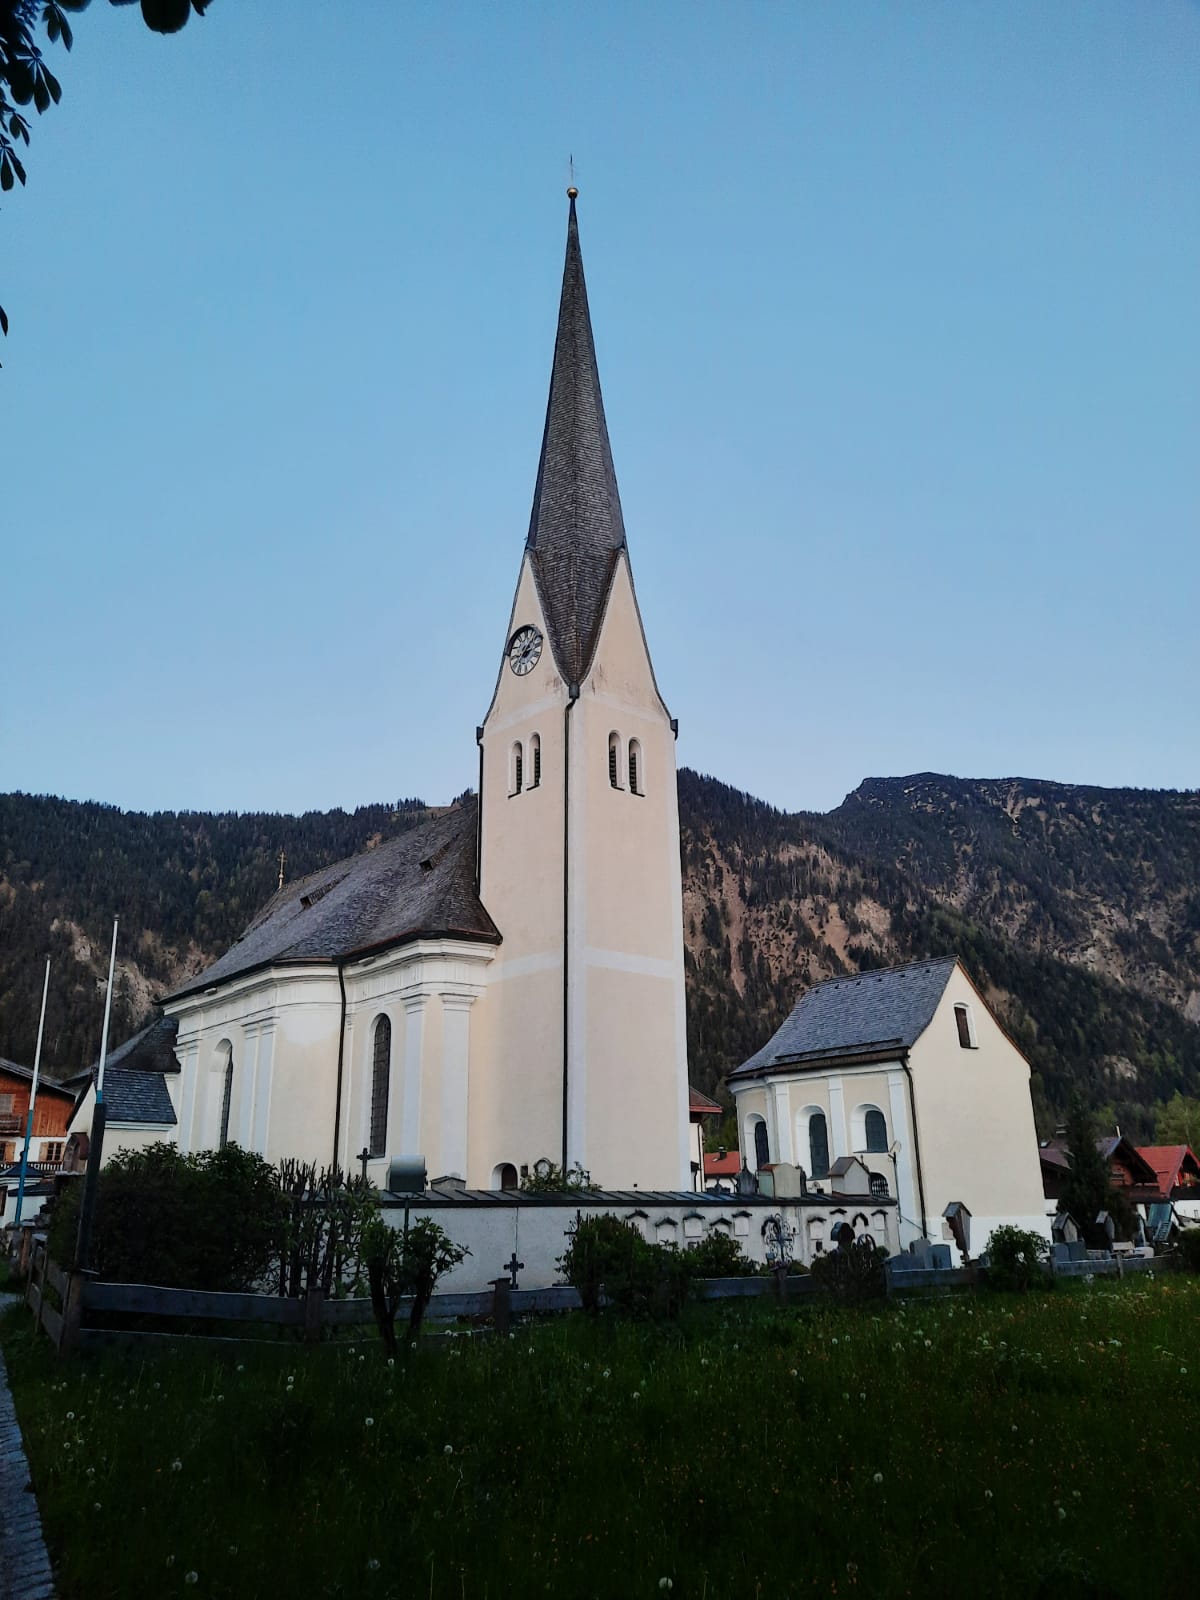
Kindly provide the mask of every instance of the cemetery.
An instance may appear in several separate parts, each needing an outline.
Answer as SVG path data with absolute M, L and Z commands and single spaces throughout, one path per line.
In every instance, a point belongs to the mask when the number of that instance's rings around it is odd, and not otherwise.
M 965 1571 L 978 1595 L 1048 1592 L 1118 1594 L 1185 1581 L 1197 1485 L 1192 1444 L 1200 1414 L 1200 1370 L 1192 1358 L 1200 1279 L 1185 1273 L 1063 1283 L 1054 1293 L 942 1295 L 841 1308 L 818 1295 L 786 1308 L 770 1297 L 692 1306 L 672 1323 L 603 1315 L 518 1321 L 502 1339 L 453 1330 L 387 1361 L 378 1345 L 209 1348 L 177 1344 L 147 1360 L 116 1352 L 64 1363 L 20 1307 L 5 1315 L 0 1332 L 62 1598 L 203 1593 L 231 1597 L 291 1587 L 307 1594 L 497 1596 L 521 1592 L 603 1596 L 791 1592 L 958 1593 Z

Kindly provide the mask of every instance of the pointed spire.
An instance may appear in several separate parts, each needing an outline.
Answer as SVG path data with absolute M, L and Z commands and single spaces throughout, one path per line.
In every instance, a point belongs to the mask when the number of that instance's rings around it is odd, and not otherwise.
M 618 551 L 625 547 L 625 533 L 599 381 L 578 232 L 575 187 L 568 190 L 570 205 L 564 273 L 545 427 L 527 541 L 557 665 L 569 683 L 578 684 L 587 673 Z

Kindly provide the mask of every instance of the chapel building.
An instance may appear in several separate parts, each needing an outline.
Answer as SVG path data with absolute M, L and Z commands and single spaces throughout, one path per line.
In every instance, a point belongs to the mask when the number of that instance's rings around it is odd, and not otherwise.
M 431 1176 L 459 1177 L 471 1188 L 514 1188 L 521 1168 L 543 1159 L 582 1167 L 607 1188 L 683 1189 L 692 1187 L 674 722 L 657 686 L 637 602 L 597 368 L 572 189 L 563 280 L 547 410 L 529 526 L 489 704 L 479 730 L 479 797 L 436 812 L 406 833 L 280 889 L 226 954 L 164 1001 L 180 1071 L 163 1075 L 183 1150 L 210 1148 L 232 1140 L 273 1160 L 295 1156 L 354 1170 L 365 1154 L 367 1175 L 383 1187 L 391 1159 L 422 1155 Z

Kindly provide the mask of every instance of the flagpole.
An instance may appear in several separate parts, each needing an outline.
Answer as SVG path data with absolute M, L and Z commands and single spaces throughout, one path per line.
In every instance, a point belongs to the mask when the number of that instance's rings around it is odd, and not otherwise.
M 40 1070 L 40 1060 L 43 1040 L 51 962 L 47 956 L 33 1070 L 33 1074 L 19 1177 L 15 1216 L 15 1223 L 18 1227 L 21 1221 L 26 1180 Z
M 76 1269 L 82 1272 L 88 1270 L 93 1220 L 102 1150 L 106 1114 L 103 1092 L 117 943 L 118 919 L 114 918 L 112 942 L 104 1011 L 101 1048 L 96 1081 L 96 1091 L 76 1249 Z

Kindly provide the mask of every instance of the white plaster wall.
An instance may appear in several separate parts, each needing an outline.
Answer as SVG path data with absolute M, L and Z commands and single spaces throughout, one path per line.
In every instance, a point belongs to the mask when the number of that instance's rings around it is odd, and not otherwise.
M 1000 1027 L 963 969 L 956 967 L 930 1024 L 910 1051 L 930 1236 L 942 1238 L 942 1211 L 951 1200 L 962 1200 L 972 1213 L 972 1250 L 978 1253 L 992 1228 L 1006 1222 L 1049 1235 L 1029 1084 L 1030 1066 Z M 970 1005 L 978 1048 L 960 1047 L 954 1013 L 956 1002 Z
M 413 1205 L 409 1216 L 429 1215 L 455 1241 L 468 1246 L 472 1254 L 438 1285 L 441 1291 L 472 1292 L 488 1288 L 492 1280 L 503 1275 L 512 1253 L 525 1264 L 519 1275 L 519 1288 L 545 1287 L 563 1280 L 557 1264 L 567 1246 L 567 1230 L 574 1226 L 576 1215 L 611 1214 L 633 1222 L 648 1240 L 673 1239 L 682 1247 L 700 1240 L 721 1221 L 750 1260 L 760 1263 L 766 1259 L 762 1225 L 768 1216 L 779 1215 L 793 1236 L 793 1258 L 811 1263 L 807 1218 L 819 1208 L 756 1202 L 749 1205 L 733 1197 L 724 1206 L 696 1206 L 687 1195 L 665 1201 L 648 1196 L 633 1206 L 589 1205 L 583 1197 L 563 1205 L 473 1205 L 467 1202 L 431 1206 Z M 883 1210 L 856 1202 L 845 1207 L 847 1221 L 860 1211 L 885 1217 L 884 1224 L 872 1223 L 872 1236 L 893 1254 L 897 1249 L 893 1207 Z M 390 1205 L 383 1214 L 394 1228 L 403 1228 L 404 1209 Z M 821 1208 L 825 1238 L 829 1239 L 831 1208 Z
M 564 1026 L 570 1042 L 567 1160 L 580 1163 L 605 1183 L 676 1189 L 690 1186 L 681 891 L 674 741 L 669 718 L 656 689 L 626 561 L 620 557 L 592 668 L 572 707 L 548 642 L 535 669 L 519 679 L 503 665 L 483 729 L 481 898 L 504 936 L 472 1037 L 472 1074 L 484 1120 L 472 1122 L 468 1181 L 486 1186 L 497 1163 L 563 1159 L 562 1088 Z M 644 794 L 630 794 L 624 754 L 619 791 L 609 783 L 608 738 L 612 729 L 641 741 Z M 541 788 L 510 796 L 510 747 L 536 730 L 542 742 Z M 506 640 L 521 625 L 546 629 L 528 559 L 523 563 Z M 564 779 L 569 779 L 571 817 L 568 922 L 564 932 Z M 569 990 L 564 1002 L 563 945 L 569 954 Z

